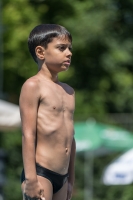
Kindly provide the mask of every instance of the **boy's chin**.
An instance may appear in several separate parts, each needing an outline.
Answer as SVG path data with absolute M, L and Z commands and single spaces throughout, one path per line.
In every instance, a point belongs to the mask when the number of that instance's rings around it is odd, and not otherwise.
M 61 69 L 61 71 L 67 71 L 69 68 L 69 66 L 63 66 Z

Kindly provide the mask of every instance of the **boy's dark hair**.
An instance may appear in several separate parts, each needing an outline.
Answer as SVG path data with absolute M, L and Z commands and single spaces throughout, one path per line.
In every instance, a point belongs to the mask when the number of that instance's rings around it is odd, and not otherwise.
M 36 58 L 35 48 L 40 45 L 40 46 L 44 46 L 42 47 L 47 48 L 48 43 L 50 43 L 54 37 L 59 37 L 64 36 L 69 39 L 72 43 L 72 37 L 71 35 L 64 27 L 57 24 L 42 24 L 37 26 L 31 31 L 31 32 L 28 39 L 28 44 L 29 50 L 32 56 L 36 63 L 37 61 L 37 56 Z

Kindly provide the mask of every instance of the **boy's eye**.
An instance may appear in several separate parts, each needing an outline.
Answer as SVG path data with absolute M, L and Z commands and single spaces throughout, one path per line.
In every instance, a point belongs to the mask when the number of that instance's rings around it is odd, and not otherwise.
M 63 51 L 67 48 L 69 48 L 70 51 L 72 51 L 72 47 L 71 46 L 69 47 L 64 46 L 60 46 L 58 47 L 60 51 Z
M 62 51 L 63 51 L 67 48 L 64 46 L 59 46 L 59 50 Z

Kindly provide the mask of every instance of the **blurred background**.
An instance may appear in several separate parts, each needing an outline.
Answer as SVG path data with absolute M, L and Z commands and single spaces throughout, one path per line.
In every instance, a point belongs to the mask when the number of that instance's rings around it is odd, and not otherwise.
M 21 141 L 21 133 L 19 121 L 18 110 L 19 97 L 21 88 L 26 79 L 33 75 L 37 72 L 37 66 L 29 54 L 27 46 L 27 39 L 30 31 L 37 25 L 43 23 L 56 23 L 66 27 L 71 33 L 73 37 L 73 55 L 70 69 L 66 72 L 62 72 L 59 76 L 60 81 L 65 82 L 72 86 L 75 90 L 76 94 L 76 108 L 74 117 L 75 125 L 75 129 L 77 133 L 76 139 L 84 142 L 78 143 L 75 169 L 76 167 L 76 178 L 73 196 L 72 200 L 132 200 L 133 165 L 133 153 L 130 160 L 126 161 L 128 167 L 132 166 L 129 170 L 131 180 L 124 182 L 126 175 L 125 171 L 117 172 L 116 176 L 112 182 L 105 181 L 104 174 L 111 162 L 118 162 L 117 158 L 133 147 L 133 35 L 133 1 L 131 0 L 42 0 L 0 0 L 0 101 L 1 105 L 0 110 L 0 120 L 2 120 L 0 127 L 0 200 L 15 200 L 22 199 L 20 187 L 20 176 L 22 168 Z M 90 146 L 84 143 L 85 140 L 95 144 Z M 84 133 L 86 138 L 79 138 Z M 109 141 L 105 140 L 105 136 L 108 136 Z M 117 128 L 120 129 L 118 135 Z M 112 144 L 107 142 L 112 140 Z M 107 172 L 108 176 L 112 172 Z M 117 182 L 115 178 L 120 179 Z M 94 128 L 97 124 L 98 128 Z M 114 146 L 113 140 L 116 142 Z M 5 103 L 10 102 L 10 104 Z

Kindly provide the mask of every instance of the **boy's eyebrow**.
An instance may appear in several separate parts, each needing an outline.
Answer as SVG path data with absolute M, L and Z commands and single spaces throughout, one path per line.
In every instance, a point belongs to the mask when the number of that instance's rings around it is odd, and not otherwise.
M 68 46 L 72 48 L 72 44 L 67 44 L 61 43 L 56 45 L 57 46 Z

